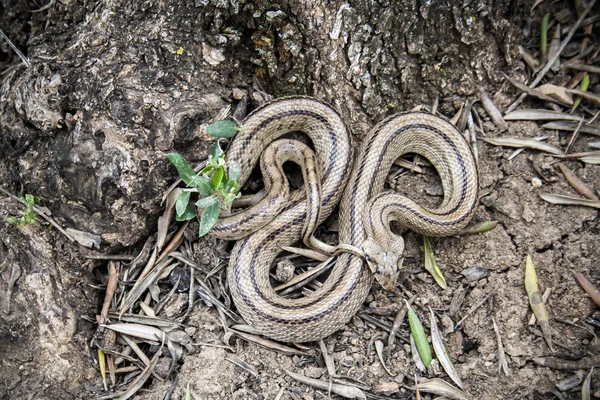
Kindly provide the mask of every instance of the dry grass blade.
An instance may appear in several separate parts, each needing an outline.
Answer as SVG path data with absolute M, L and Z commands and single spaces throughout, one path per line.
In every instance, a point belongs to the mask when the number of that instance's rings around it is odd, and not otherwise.
M 179 247 L 182 242 L 184 238 L 184 234 L 189 224 L 190 220 L 188 220 L 182 225 L 180 227 L 167 246 L 162 252 L 158 258 L 157 263 L 161 261 L 173 251 Z
M 571 69 L 580 71 L 584 71 L 596 74 L 600 74 L 600 67 L 592 65 L 581 63 L 573 62 L 575 63 L 566 63 L 562 65 L 562 68 Z
M 567 92 L 567 88 L 551 84 L 544 84 L 546 85 L 539 86 L 536 90 L 537 92 L 542 93 L 551 97 L 553 97 L 558 100 L 562 103 L 568 105 L 573 105 L 574 101 L 571 95 Z
M 543 142 L 538 141 L 534 139 L 508 138 L 503 137 L 501 138 L 482 138 L 482 140 L 488 143 L 496 146 L 500 146 L 518 148 L 528 148 L 543 151 L 552 154 L 558 155 L 562 155 L 563 153 L 560 149 Z
M 444 396 L 450 399 L 461 400 L 469 400 L 465 393 L 461 390 L 456 388 L 443 380 L 438 378 L 434 378 L 423 382 L 419 382 L 419 389 L 424 392 L 435 394 L 439 395 Z
M 579 121 L 580 119 L 579 117 L 559 112 L 542 109 L 524 109 L 511 112 L 504 116 L 505 120 L 524 120 L 528 121 L 535 120 L 564 120 Z
M 539 290 L 538 280 L 534 265 L 531 256 L 527 255 L 526 259 L 525 276 L 525 286 L 528 296 L 531 308 L 537 319 L 539 325 L 542 331 L 542 333 L 551 351 L 554 351 L 548 315 L 546 308 Z
M 578 361 L 567 360 L 554 357 L 543 357 L 533 358 L 532 361 L 539 365 L 554 369 L 569 370 L 574 370 L 587 369 L 595 367 L 600 367 L 600 355 L 594 355 L 596 356 L 587 357 L 582 359 Z
M 322 262 L 328 261 L 329 256 L 323 254 L 317 251 L 311 249 L 294 247 L 288 246 L 281 246 L 281 249 L 288 252 L 302 256 Z
M 329 257 L 318 265 L 312 268 L 301 274 L 295 276 L 289 281 L 274 288 L 275 291 L 280 291 L 296 285 L 298 285 L 312 277 L 325 271 L 333 265 L 332 262 L 334 259 L 333 257 Z
M 162 215 L 158 220 L 158 231 L 156 245 L 156 247 L 159 251 L 164 245 L 167 237 L 168 229 L 174 213 L 175 204 L 177 199 L 182 192 L 182 188 L 176 188 L 167 194 L 166 201 L 165 210 Z
M 323 340 L 321 338 L 319 341 L 319 345 L 321 352 L 323 358 L 328 371 L 328 373 L 330 377 L 334 377 L 336 376 L 336 372 L 335 363 L 333 358 L 334 357 L 329 355 L 325 344 Z
M 132 314 L 124 314 L 119 317 L 119 314 L 114 312 L 109 312 L 108 316 L 116 319 L 120 319 L 120 321 L 134 323 L 144 325 L 148 325 L 158 327 L 162 330 L 166 332 L 182 327 L 183 325 L 173 321 L 156 317 L 151 317 L 146 315 Z
M 594 368 L 592 367 L 589 373 L 586 377 L 582 385 L 582 400 L 590 400 L 591 398 L 591 383 L 592 375 Z
M 600 164 L 600 154 L 591 154 L 593 155 L 588 155 L 580 157 L 579 156 L 580 161 L 581 161 L 588 164 Z
M 502 371 L 504 371 L 505 375 L 508 376 L 511 374 L 506 358 L 499 329 L 497 325 L 494 317 L 492 317 L 493 326 L 496 336 L 498 349 L 499 369 L 498 373 L 501 374 Z
M 569 205 L 584 206 L 596 208 L 600 208 L 600 201 L 578 198 L 568 196 L 552 194 L 541 193 L 540 196 L 542 199 L 552 204 L 563 205 Z
M 166 270 L 170 267 L 170 269 L 174 268 L 177 264 L 169 265 L 172 260 L 168 259 L 155 265 L 153 269 L 145 276 L 137 281 L 135 285 L 124 299 L 120 312 L 121 315 L 131 308 L 144 292 L 157 280 L 161 277 Z
M 438 285 L 443 289 L 447 289 L 447 284 L 442 272 L 439 267 L 435 258 L 431 245 L 429 238 L 427 236 L 423 236 L 424 250 L 424 266 L 426 270 L 430 273 Z
M 576 123 L 568 121 L 552 121 L 541 126 L 546 129 L 558 130 L 571 131 L 575 131 L 580 123 Z M 580 129 L 580 132 L 595 135 L 600 137 L 600 129 L 592 126 L 583 124 Z
M 443 368 L 451 379 L 462 389 L 464 389 L 464 387 L 460 377 L 457 372 L 449 356 L 448 355 L 438 328 L 436 319 L 433 311 L 430 306 L 430 325 L 432 341 L 432 345 L 434 349 L 436 356 Z
M 405 320 L 408 309 L 407 305 L 403 304 L 401 309 L 398 312 L 394 320 L 388 339 L 388 347 L 390 350 L 394 348 L 395 338 L 400 327 Z M 416 295 L 407 301 L 409 305 L 413 303 L 416 298 Z
M 596 287 L 582 274 L 578 272 L 575 275 L 576 279 L 584 290 L 597 305 L 600 306 L 600 290 Z
M 163 332 L 163 340 L 159 349 L 154 356 L 150 363 L 134 381 L 126 391 L 121 395 L 120 400 L 126 400 L 130 398 L 144 385 L 147 380 L 153 373 L 159 358 L 162 352 L 165 341 Z
M 256 378 L 258 379 L 259 377 L 257 370 L 253 367 L 236 356 L 234 354 L 233 356 L 229 356 L 224 359 L 238 366 L 252 375 Z
M 554 97 L 543 92 L 535 89 L 530 88 L 526 85 L 522 83 L 512 79 L 505 74 L 503 74 L 506 80 L 514 86 L 520 90 L 528 94 L 541 100 L 560 104 L 565 105 L 572 105 L 573 103 L 572 97 L 569 104 L 564 101 L 569 101 L 569 99 L 561 98 Z
M 248 333 L 235 330 L 235 334 L 242 338 L 246 340 L 254 343 L 266 348 L 272 350 L 288 355 L 295 355 L 306 356 L 307 353 L 282 344 L 276 342 L 269 339 L 267 339 Z
M 486 112 L 490 117 L 494 124 L 502 131 L 508 130 L 508 124 L 504 119 L 501 113 L 492 101 L 487 95 L 483 89 L 484 88 L 479 88 L 479 96 L 481 104 Z
M 593 93 L 576 89 L 568 89 L 567 92 L 581 97 L 589 101 L 591 101 L 597 104 L 600 104 L 600 96 L 597 95 Z
M 417 173 L 423 173 L 423 169 L 414 163 L 406 160 L 402 158 L 399 158 L 394 161 L 394 165 L 407 169 L 412 172 Z
M 493 229 L 498 225 L 498 221 L 485 221 L 477 223 L 468 226 L 456 233 L 457 236 L 471 234 L 478 234 L 483 233 L 489 231 Z
M 105 327 L 107 328 L 123 334 L 136 337 L 145 340 L 153 342 L 157 342 L 157 337 L 162 337 L 166 333 L 157 328 L 149 326 L 136 324 L 112 324 L 110 325 L 101 325 L 101 327 Z
M 586 185 L 577 175 L 562 163 L 557 163 L 566 180 L 575 190 L 588 199 L 593 200 L 600 201 L 600 199 L 594 194 L 593 190 Z
M 333 393 L 349 399 L 359 399 L 366 400 L 367 398 L 363 391 L 353 386 L 345 385 L 334 383 L 330 384 L 329 382 L 322 381 L 306 377 L 300 374 L 295 373 L 285 369 L 284 370 L 289 376 L 298 381 L 307 385 L 315 387 L 324 390 L 329 390 Z
M 99 324 L 103 324 L 107 318 L 112 300 L 117 287 L 118 281 L 118 273 L 114 262 L 110 261 L 109 264 L 109 278 L 107 284 L 106 292 L 101 311 L 99 318 Z
M 396 376 L 390 372 L 384 361 L 383 355 L 384 345 L 382 341 L 380 340 L 376 340 L 375 343 L 376 352 L 381 363 L 385 371 L 392 377 Z
M 195 278 L 198 285 L 196 288 L 196 292 L 207 304 L 211 304 L 221 313 L 225 315 L 235 322 L 240 322 L 239 316 L 237 315 L 215 296 L 212 290 L 208 286 L 205 282 L 197 278 Z

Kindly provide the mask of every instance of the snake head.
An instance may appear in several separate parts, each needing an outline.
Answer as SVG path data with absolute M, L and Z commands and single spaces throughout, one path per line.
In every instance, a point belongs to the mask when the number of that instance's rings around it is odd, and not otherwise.
M 400 236 L 395 236 L 389 240 L 385 240 L 383 244 L 370 238 L 363 243 L 362 248 L 366 256 L 367 264 L 377 280 L 385 290 L 393 290 L 395 286 L 403 261 L 404 241 Z

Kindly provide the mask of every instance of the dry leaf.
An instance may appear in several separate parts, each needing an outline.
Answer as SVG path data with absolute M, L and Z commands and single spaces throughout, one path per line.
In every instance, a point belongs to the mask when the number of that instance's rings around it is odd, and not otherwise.
M 565 87 L 558 86 L 551 84 L 545 84 L 536 88 L 537 91 L 546 95 L 553 97 L 562 102 L 568 105 L 573 105 L 574 102 L 572 97 L 567 91 Z

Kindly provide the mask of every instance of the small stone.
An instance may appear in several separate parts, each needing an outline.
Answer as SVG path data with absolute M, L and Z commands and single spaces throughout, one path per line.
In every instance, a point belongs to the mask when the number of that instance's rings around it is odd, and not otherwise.
M 232 97 L 236 100 L 241 100 L 247 93 L 248 92 L 244 90 L 239 88 L 233 88 L 232 91 Z
M 305 376 L 310 378 L 319 379 L 323 374 L 323 369 L 318 367 L 313 366 L 309 366 L 305 369 L 304 374 Z
M 445 336 L 453 332 L 454 332 L 454 321 L 446 314 L 442 314 L 441 319 L 442 330 Z
M 285 259 L 279 262 L 278 261 L 276 268 L 275 277 L 279 282 L 283 283 L 287 283 L 293 278 L 295 269 L 294 265 L 289 259 Z
M 349 368 L 353 366 L 354 362 L 354 361 L 353 357 L 349 356 L 344 356 L 340 361 L 340 365 L 343 367 Z
M 531 180 L 531 183 L 534 188 L 537 188 L 542 186 L 542 181 L 538 178 L 536 177 Z
M 464 277 L 466 278 L 468 282 L 475 282 L 480 280 L 489 276 L 489 274 L 488 270 L 482 267 L 472 267 L 466 269 L 461 272 Z
M 384 382 L 375 386 L 374 389 L 375 393 L 377 393 L 385 395 L 389 395 L 400 392 L 399 391 L 399 387 L 398 383 L 394 382 Z

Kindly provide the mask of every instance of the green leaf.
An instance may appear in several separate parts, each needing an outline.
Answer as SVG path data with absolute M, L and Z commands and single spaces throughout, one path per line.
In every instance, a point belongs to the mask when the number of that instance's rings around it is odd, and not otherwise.
M 202 208 L 206 208 L 216 203 L 218 203 L 218 197 L 215 195 L 211 195 L 211 196 L 199 199 L 195 204 L 197 207 Z
M 35 204 L 40 202 L 40 198 L 37 196 L 36 196 L 29 194 L 25 194 L 25 198 L 22 197 L 20 198 L 26 202 L 28 206 L 31 206 Z
M 193 186 L 197 189 L 200 194 L 204 195 L 208 195 L 213 193 L 212 183 L 210 179 L 204 176 L 194 175 L 192 178 L 191 186 Z
M 210 155 L 212 158 L 212 160 L 209 159 L 209 163 L 214 163 L 215 166 L 218 166 L 218 161 L 219 157 L 223 154 L 223 152 L 219 144 L 219 141 L 217 140 L 214 145 Z
M 18 217 L 20 218 L 14 217 L 8 217 L 7 220 L 8 222 L 13 223 L 21 227 L 23 227 L 26 223 L 24 217 Z
M 23 216 L 24 220 L 24 222 L 28 224 L 32 224 L 35 223 L 35 219 L 36 217 L 35 212 L 32 207 L 33 206 L 28 206 Z
M 197 216 L 196 210 L 195 209 L 192 205 L 188 203 L 185 209 L 181 214 L 177 213 L 176 218 L 177 221 L 186 221 L 191 219 Z
M 239 191 L 239 185 L 237 181 L 232 179 L 231 179 L 227 182 L 226 187 L 226 191 L 229 193 L 237 194 Z
M 207 165 L 200 171 L 199 171 L 198 175 L 202 175 L 211 171 L 214 167 L 211 165 Z
M 238 163 L 233 160 L 229 162 L 228 175 L 228 180 L 233 181 L 237 182 L 239 180 L 241 173 L 240 167 Z
M 190 198 L 191 193 L 188 191 L 183 191 L 178 197 L 175 205 L 176 213 L 178 216 L 184 214 L 188 206 Z
M 172 164 L 176 167 L 181 178 L 186 185 L 190 185 L 194 176 L 196 175 L 193 169 L 182 156 L 178 153 L 170 153 L 166 155 L 166 156 Z
M 415 312 L 412 309 L 409 304 L 405 300 L 408 312 L 408 317 L 411 333 L 414 339 L 417 350 L 422 361 L 427 369 L 432 361 L 432 355 L 430 347 L 422 324 Z
M 219 138 L 229 138 L 233 137 L 237 133 L 239 129 L 237 125 L 234 121 L 228 120 L 221 120 L 207 126 L 205 131 L 211 136 Z
M 201 237 L 207 234 L 212 228 L 215 224 L 218 218 L 220 210 L 218 201 L 216 202 L 206 208 L 202 214 L 200 221 L 199 237 Z
M 222 182 L 224 175 L 224 168 L 221 167 L 221 168 L 216 169 L 213 175 L 213 188 L 218 190 Z
M 438 285 L 443 289 L 447 289 L 447 284 L 444 277 L 442 272 L 439 267 L 437 263 L 428 237 L 423 235 L 424 250 L 425 256 L 425 269 L 431 274 Z

